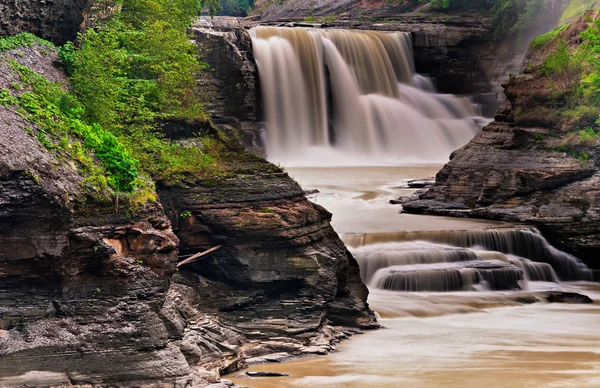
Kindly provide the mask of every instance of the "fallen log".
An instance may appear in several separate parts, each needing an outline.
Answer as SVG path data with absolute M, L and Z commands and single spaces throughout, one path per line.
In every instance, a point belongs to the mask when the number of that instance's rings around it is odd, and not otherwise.
M 210 249 L 193 255 L 187 259 L 186 259 L 182 261 L 177 264 L 177 268 L 184 265 L 189 264 L 198 260 L 216 251 L 222 247 L 221 244 Z

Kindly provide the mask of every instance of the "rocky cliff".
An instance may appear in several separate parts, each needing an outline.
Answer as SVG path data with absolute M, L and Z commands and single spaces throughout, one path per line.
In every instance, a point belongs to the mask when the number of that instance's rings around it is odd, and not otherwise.
M 0 2 L 0 36 L 14 35 L 21 32 L 29 32 L 58 44 L 75 39 L 80 28 L 84 24 L 90 2 L 89 0 L 55 0 L 51 1 L 41 0 L 26 1 L 22 0 L 8 0 Z
M 565 62 L 564 68 L 550 69 L 552 58 L 556 59 L 556 52 L 561 50 L 561 42 L 568 42 L 567 50 L 581 62 L 583 57 L 575 55 L 582 41 L 581 34 L 589 25 L 585 18 L 566 28 L 558 29 L 537 41 L 529 55 L 525 74 L 512 78 L 506 86 L 508 100 L 496 115 L 494 122 L 489 125 L 466 146 L 452 154 L 450 162 L 437 174 L 435 186 L 417 200 L 403 206 L 406 212 L 497 219 L 534 224 L 552 244 L 583 259 L 591 268 L 600 268 L 597 254 L 600 247 L 600 228 L 598 143 L 592 120 L 596 111 L 593 104 L 588 107 L 584 101 L 575 101 L 581 68 L 574 63 Z
M 90 191 L 76 161 L 52 143 L 52 137 L 11 104 L 15 97 L 30 91 L 14 69 L 26 69 L 66 88 L 67 80 L 57 63 L 56 49 L 38 42 L 4 52 L 0 62 L 0 297 L 0 386 L 123 386 L 170 387 L 203 386 L 219 381 L 219 374 L 236 370 L 251 362 L 265 361 L 264 357 L 277 352 L 279 358 L 330 352 L 338 340 L 351 333 L 331 325 L 341 325 L 355 329 L 377 327 L 365 303 L 367 291 L 360 281 L 357 265 L 329 224 L 331 215 L 306 199 L 298 185 L 283 171 L 235 146 L 223 145 L 221 174 L 195 178 L 184 183 L 157 182 L 160 199 L 150 194 L 141 201 L 106 197 Z M 197 262 L 177 268 L 183 257 L 217 246 L 221 248 Z M 177 130 L 175 122 L 165 132 L 179 141 L 192 143 L 187 127 Z M 77 139 L 59 138 L 65 149 L 74 148 Z

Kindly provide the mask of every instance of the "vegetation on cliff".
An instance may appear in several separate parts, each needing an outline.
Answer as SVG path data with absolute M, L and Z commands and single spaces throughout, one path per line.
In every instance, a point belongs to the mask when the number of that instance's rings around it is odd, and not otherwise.
M 0 91 L 0 104 L 19 111 L 33 125 L 30 131 L 43 146 L 68 163 L 73 164 L 84 177 L 83 190 L 99 198 L 108 199 L 123 192 L 133 200 L 154 200 L 154 181 L 170 183 L 220 175 L 219 161 L 223 143 L 215 140 L 216 134 L 200 101 L 201 93 L 196 82 L 198 73 L 208 66 L 198 61 L 196 45 L 189 39 L 186 29 L 205 5 L 214 13 L 216 2 L 203 3 L 196 0 L 164 1 L 124 0 L 105 5 L 96 21 L 96 28 L 87 30 L 75 43 L 68 43 L 59 49 L 59 56 L 69 76 L 69 84 L 53 82 L 13 59 L 4 58 L 10 70 L 19 79 Z M 26 55 L 18 50 L 34 46 L 57 50 L 52 44 L 27 33 L 0 40 L 0 52 L 13 50 L 19 56 Z M 196 128 L 196 137 L 187 141 L 174 141 L 166 138 L 160 127 L 174 122 Z
M 220 8 L 217 12 L 217 15 L 238 16 L 247 16 L 248 12 L 253 8 L 254 4 L 254 0 L 220 0 L 219 4 Z
M 433 7 L 439 10 L 459 11 L 463 10 L 480 10 L 492 12 L 495 38 L 499 40 L 510 38 L 519 39 L 537 35 L 542 32 L 547 26 L 555 23 L 566 8 L 571 6 L 569 0 L 451 0 L 421 0 L 420 3 L 429 3 Z M 583 14 L 583 10 L 579 15 Z
M 516 90 L 513 94 L 515 103 L 515 112 L 517 120 L 539 122 L 545 126 L 561 128 L 565 130 L 584 130 L 588 135 L 600 128 L 600 21 L 592 19 L 595 14 L 591 14 L 585 19 L 580 20 L 572 25 L 560 27 L 537 38 L 532 43 L 532 52 L 528 70 L 532 87 L 528 92 Z

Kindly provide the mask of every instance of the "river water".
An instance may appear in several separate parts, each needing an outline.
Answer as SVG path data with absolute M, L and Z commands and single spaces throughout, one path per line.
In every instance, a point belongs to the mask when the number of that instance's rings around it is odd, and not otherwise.
M 587 282 L 556 283 L 556 281 L 520 281 L 521 291 L 508 290 L 492 291 L 484 283 L 469 285 L 471 291 L 427 292 L 406 292 L 379 288 L 369 284 L 371 308 L 376 312 L 384 329 L 354 336 L 338 345 L 339 352 L 326 356 L 283 363 L 251 366 L 250 370 L 290 373 L 290 377 L 272 378 L 244 378 L 241 371 L 230 377 L 239 386 L 258 388 L 303 387 L 434 387 L 459 388 L 478 387 L 555 387 L 600 388 L 600 285 Z M 406 180 L 434 176 L 441 166 L 399 167 L 287 168 L 288 172 L 306 189 L 319 189 L 310 199 L 334 213 L 333 226 L 346 241 L 355 234 L 372 234 L 400 232 L 481 230 L 491 228 L 497 230 L 510 229 L 511 225 L 494 222 L 399 214 L 400 207 L 389 204 L 389 200 L 414 191 L 405 188 Z M 590 296 L 595 303 L 581 305 L 540 303 L 522 304 L 522 299 L 531 298 L 547 290 L 560 290 L 578 292 Z M 441 274 L 456 264 L 447 262 L 401 267 L 400 271 L 427 273 Z M 419 249 L 445 251 L 451 247 L 428 243 Z M 353 254 L 361 256 L 361 247 L 354 247 Z M 472 250 L 478 255 L 485 248 L 477 247 Z M 406 249 L 408 242 L 394 242 Z M 398 247 L 384 245 L 382 249 L 394 249 Z M 517 259 L 507 255 L 511 262 Z

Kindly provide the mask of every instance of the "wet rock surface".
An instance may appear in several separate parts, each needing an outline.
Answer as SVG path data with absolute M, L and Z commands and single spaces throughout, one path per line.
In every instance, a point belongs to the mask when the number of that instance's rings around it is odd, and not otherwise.
M 581 304 L 587 304 L 594 303 L 592 299 L 588 296 L 576 293 L 568 292 L 557 292 L 555 293 L 549 293 L 546 297 L 547 301 L 551 303 L 560 303 Z

